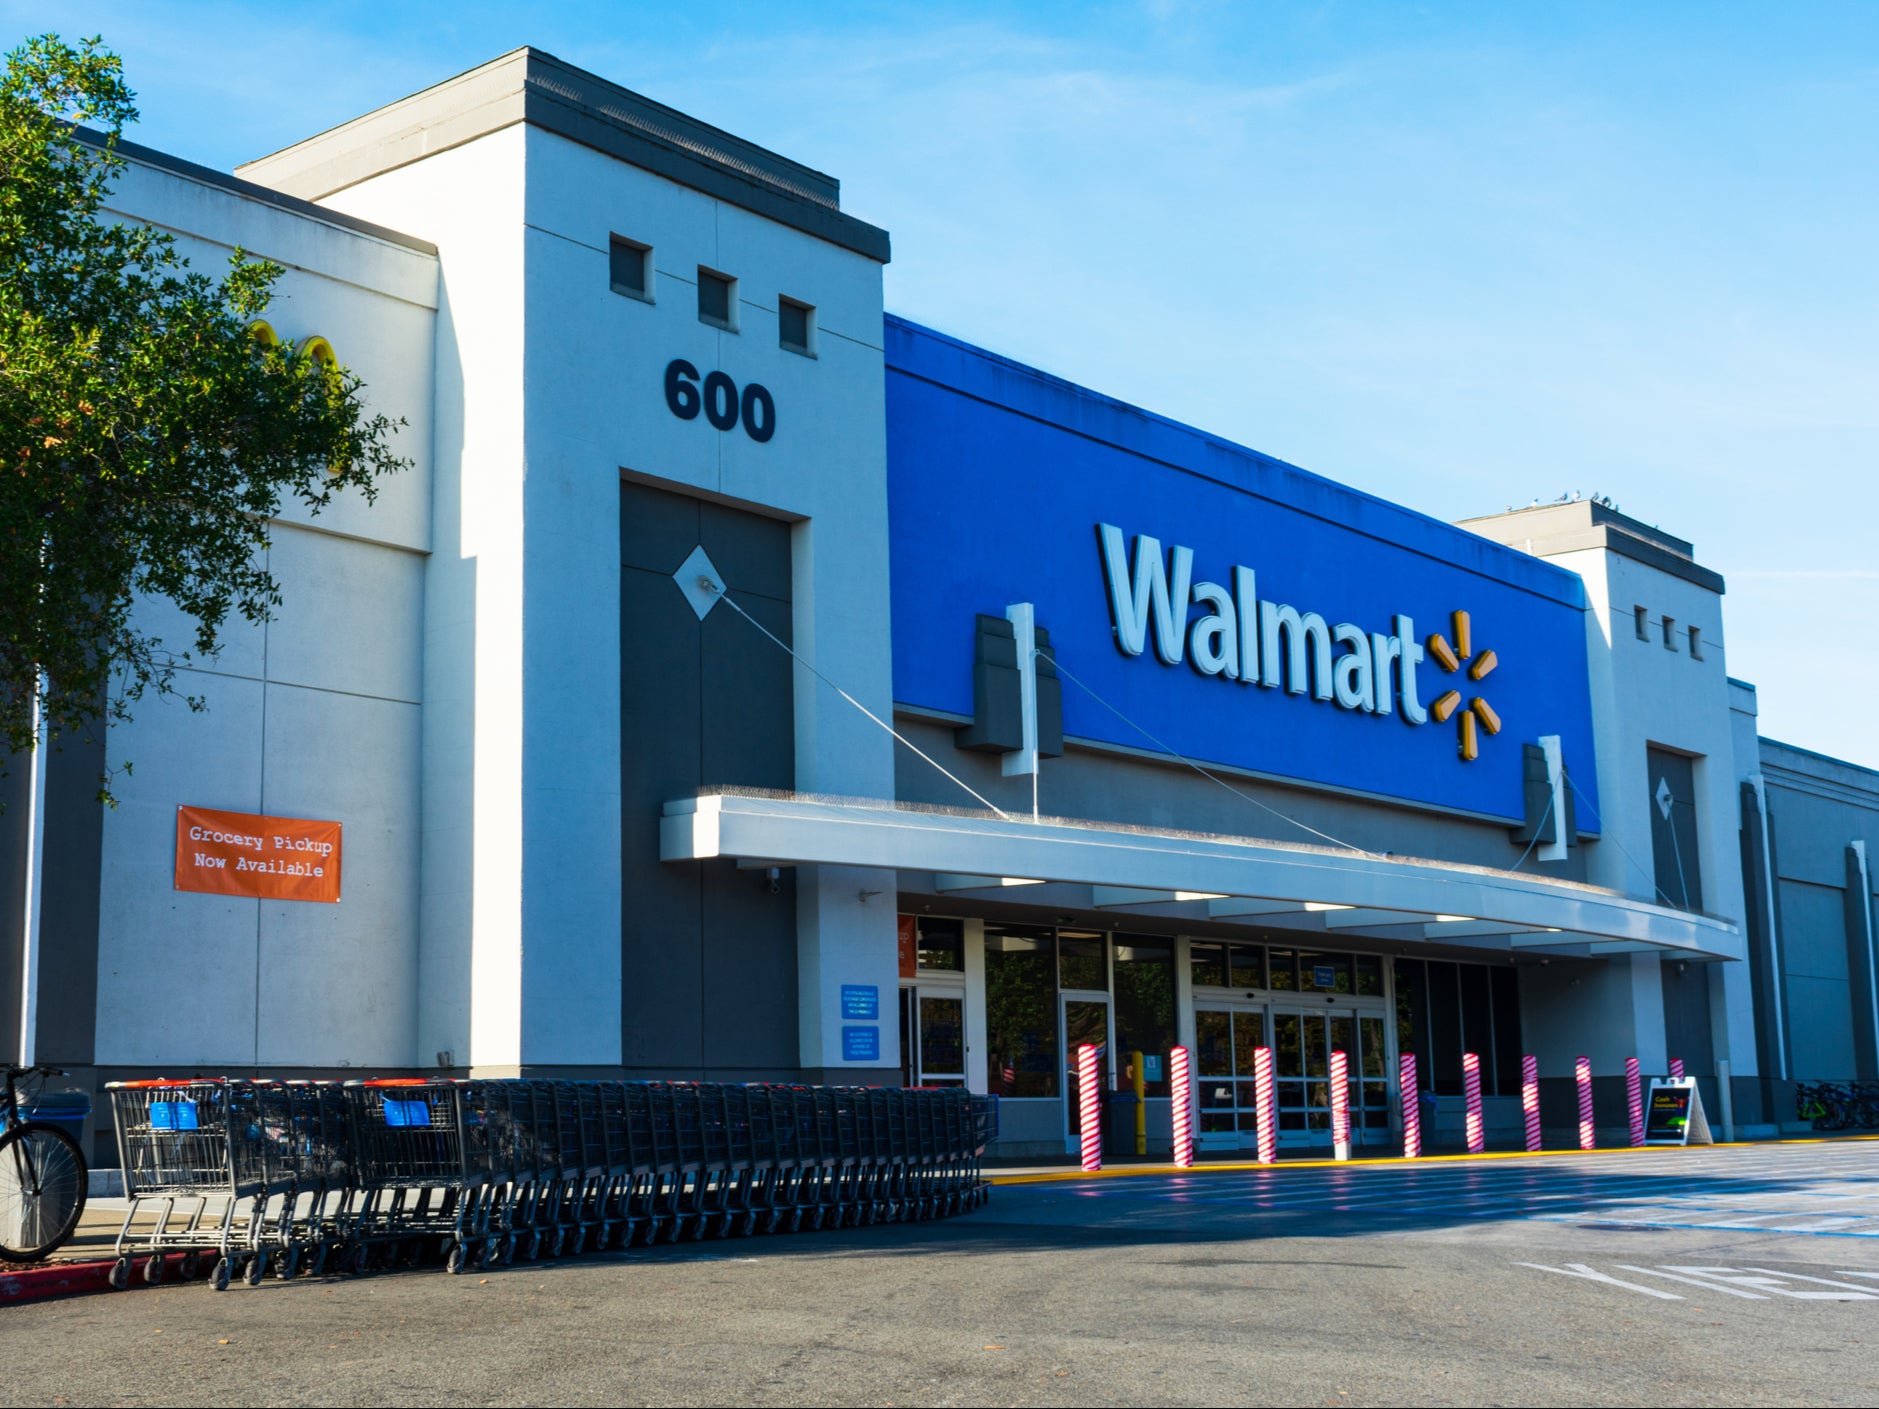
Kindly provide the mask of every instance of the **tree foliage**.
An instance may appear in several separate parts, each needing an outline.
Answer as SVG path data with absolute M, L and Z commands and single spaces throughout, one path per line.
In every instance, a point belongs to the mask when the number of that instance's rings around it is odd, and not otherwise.
M 282 268 L 236 251 L 219 281 L 189 268 L 169 234 L 149 226 L 116 221 L 103 208 L 124 163 L 117 137 L 137 114 L 118 59 L 95 38 L 74 46 L 46 34 L 9 53 L 0 83 L 0 753 L 22 754 L 63 734 L 83 734 L 122 720 L 145 693 L 173 694 L 176 667 L 215 654 L 231 611 L 251 622 L 265 621 L 282 597 L 265 564 L 269 524 L 291 500 L 316 513 L 346 490 L 371 498 L 381 477 L 406 465 L 390 448 L 395 423 L 362 407 L 360 382 L 321 346 L 285 347 L 254 335 Z M 164 598 L 193 620 L 193 640 L 170 644 L 140 629 L 137 602 Z

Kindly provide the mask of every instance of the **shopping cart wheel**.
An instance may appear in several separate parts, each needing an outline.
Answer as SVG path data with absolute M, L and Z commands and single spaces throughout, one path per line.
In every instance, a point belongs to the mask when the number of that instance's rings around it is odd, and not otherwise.
M 131 1259 L 126 1256 L 119 1258 L 114 1262 L 107 1279 L 110 1286 L 115 1290 L 123 1290 L 128 1286 L 131 1268 Z
M 454 1275 L 460 1275 L 464 1270 L 468 1260 L 466 1247 L 459 1243 L 453 1243 L 446 1255 L 444 1264 L 447 1274 Z
M 292 1280 L 299 1272 L 302 1253 L 298 1245 L 287 1249 L 278 1260 L 276 1271 L 277 1277 L 282 1280 Z
M 308 1277 L 319 1277 L 325 1271 L 333 1244 L 323 1241 L 312 1246 L 307 1272 Z
M 355 1243 L 346 1248 L 343 1263 L 344 1270 L 354 1276 L 361 1276 L 366 1272 L 368 1265 L 368 1247 L 362 1243 Z
M 165 1257 L 159 1253 L 153 1253 L 146 1261 L 143 1271 L 143 1279 L 147 1285 L 158 1285 L 162 1280 L 165 1268 Z
M 539 1230 L 530 1232 L 522 1249 L 522 1255 L 526 1261 L 535 1261 L 541 1256 L 542 1236 Z
M 215 1292 L 225 1292 L 230 1284 L 233 1270 L 230 1259 L 225 1256 L 217 1259 L 211 1274 L 210 1285 Z
M 193 1281 L 200 1277 L 202 1272 L 201 1261 L 201 1255 L 197 1252 L 191 1251 L 183 1253 L 178 1262 L 178 1273 L 180 1278 L 185 1281 Z
M 258 1286 L 265 1274 L 268 1260 L 266 1253 L 257 1252 L 249 1260 L 245 1274 L 245 1279 L 249 1286 Z
M 757 1211 L 751 1210 L 743 1213 L 738 1222 L 737 1232 L 742 1236 L 748 1237 L 754 1235 L 757 1230 L 759 1218 Z

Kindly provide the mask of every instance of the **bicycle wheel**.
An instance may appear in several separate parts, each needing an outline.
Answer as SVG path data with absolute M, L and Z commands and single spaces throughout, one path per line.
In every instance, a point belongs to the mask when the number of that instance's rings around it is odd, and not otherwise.
M 11 1262 L 37 1261 L 70 1239 L 85 1205 L 88 1187 L 88 1166 L 76 1142 L 61 1129 L 45 1123 L 25 1123 L 0 1134 L 0 1260 Z

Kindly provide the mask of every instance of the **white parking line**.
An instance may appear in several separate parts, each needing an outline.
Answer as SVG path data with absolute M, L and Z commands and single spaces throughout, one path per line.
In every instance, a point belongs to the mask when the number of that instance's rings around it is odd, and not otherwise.
M 1619 1271 L 1672 1282 L 1745 1300 L 1768 1301 L 1778 1298 L 1810 1302 L 1879 1301 L 1879 1291 L 1828 1278 L 1755 1267 L 1740 1269 L 1716 1266 L 1675 1264 L 1652 1267 L 1627 1264 L 1612 1264 Z M 1619 1278 L 1581 1262 L 1555 1266 L 1517 1261 L 1510 1265 L 1598 1283 L 1663 1300 L 1687 1300 L 1687 1296 L 1635 1281 Z M 1834 1275 L 1879 1280 L 1879 1272 L 1839 1272 Z M 1814 1285 L 1829 1288 L 1824 1291 L 1813 1290 Z

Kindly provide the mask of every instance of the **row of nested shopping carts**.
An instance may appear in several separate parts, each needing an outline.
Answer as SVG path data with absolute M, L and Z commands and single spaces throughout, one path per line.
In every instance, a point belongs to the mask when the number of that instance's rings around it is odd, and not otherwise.
M 208 1273 L 217 1291 L 239 1276 L 256 1285 L 271 1268 L 278 1277 L 440 1260 L 450 1272 L 610 1246 L 940 1217 L 966 1212 L 986 1201 L 979 1160 L 996 1131 L 996 1101 L 960 1090 L 611 1081 L 389 1079 L 346 1082 L 197 1079 L 109 1084 L 129 1209 L 116 1246 L 112 1285 L 126 1286 L 139 1256 L 146 1282 L 160 1282 L 172 1253 L 184 1279 Z

